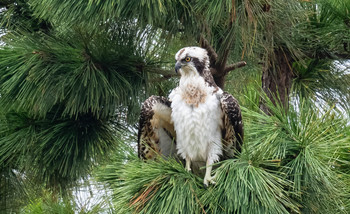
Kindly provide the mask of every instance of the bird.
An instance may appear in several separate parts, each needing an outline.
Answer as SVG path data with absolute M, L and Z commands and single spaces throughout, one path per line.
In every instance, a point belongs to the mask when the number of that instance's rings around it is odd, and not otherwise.
M 175 55 L 175 72 L 180 74 L 180 78 L 178 86 L 171 91 L 168 97 L 163 97 L 154 95 L 145 100 L 141 108 L 138 133 L 138 154 L 141 159 L 146 160 L 156 160 L 160 155 L 165 158 L 172 157 L 177 157 L 184 161 L 186 170 L 191 172 L 191 167 L 198 163 L 206 167 L 203 181 L 205 188 L 210 184 L 215 184 L 215 175 L 212 177 L 212 168 L 214 163 L 235 157 L 241 150 L 244 136 L 241 109 L 238 102 L 234 97 L 217 86 L 210 71 L 210 61 L 207 50 L 200 47 L 191 46 L 180 49 Z

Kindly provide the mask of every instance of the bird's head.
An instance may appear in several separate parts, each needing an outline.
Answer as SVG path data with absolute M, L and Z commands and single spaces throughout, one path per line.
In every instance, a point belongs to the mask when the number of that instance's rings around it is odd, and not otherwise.
M 202 48 L 198 47 L 186 47 L 181 49 L 176 53 L 175 58 L 176 62 L 175 66 L 175 70 L 176 72 L 180 72 L 181 75 L 194 75 L 198 74 L 203 77 L 203 71 L 209 69 L 209 58 L 206 50 Z

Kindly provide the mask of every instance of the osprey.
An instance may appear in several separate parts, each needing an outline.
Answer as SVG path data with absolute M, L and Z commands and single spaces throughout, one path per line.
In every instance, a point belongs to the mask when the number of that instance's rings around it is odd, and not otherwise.
M 176 62 L 175 67 L 175 71 L 181 74 L 179 84 L 170 94 L 168 99 L 164 97 L 152 96 L 145 101 L 142 106 L 138 134 L 138 151 L 139 157 L 145 160 L 154 159 L 160 154 L 165 157 L 173 156 L 177 156 L 185 160 L 186 170 L 191 171 L 191 167 L 197 164 L 206 166 L 204 181 L 205 187 L 210 183 L 214 183 L 215 176 L 211 176 L 212 165 L 216 162 L 230 158 L 233 158 L 236 153 L 240 152 L 243 141 L 243 126 L 240 107 L 237 100 L 231 95 L 221 90 L 215 83 L 209 68 L 209 58 L 206 50 L 199 47 L 187 47 L 178 51 L 175 56 Z

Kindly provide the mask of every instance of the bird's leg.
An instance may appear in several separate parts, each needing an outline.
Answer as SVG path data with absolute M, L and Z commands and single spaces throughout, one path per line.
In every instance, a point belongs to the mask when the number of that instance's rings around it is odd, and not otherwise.
M 186 159 L 186 169 L 187 171 L 191 171 L 190 165 L 191 167 L 191 161 L 190 157 L 187 156 Z
M 206 170 L 204 180 L 204 186 L 207 187 L 208 187 L 209 182 L 211 184 L 215 184 L 215 180 L 216 176 L 215 174 L 213 178 L 211 175 L 213 161 L 209 160 L 211 159 L 209 157 L 206 163 Z

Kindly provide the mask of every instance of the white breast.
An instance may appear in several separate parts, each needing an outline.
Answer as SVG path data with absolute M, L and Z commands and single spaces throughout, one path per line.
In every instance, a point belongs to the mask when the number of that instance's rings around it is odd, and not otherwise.
M 170 95 L 172 112 L 171 116 L 173 121 L 176 132 L 177 152 L 183 158 L 189 157 L 193 161 L 205 161 L 209 158 L 213 160 L 214 162 L 219 160 L 219 157 L 222 153 L 221 135 L 222 117 L 222 112 L 217 94 L 223 93 L 220 89 L 214 94 L 215 87 L 209 87 L 205 82 L 203 78 L 193 77 L 189 77 L 181 80 L 178 88 L 175 88 Z M 194 87 L 201 91 L 201 95 L 205 94 L 205 96 L 198 105 L 192 103 L 186 99 L 186 92 L 189 86 Z

